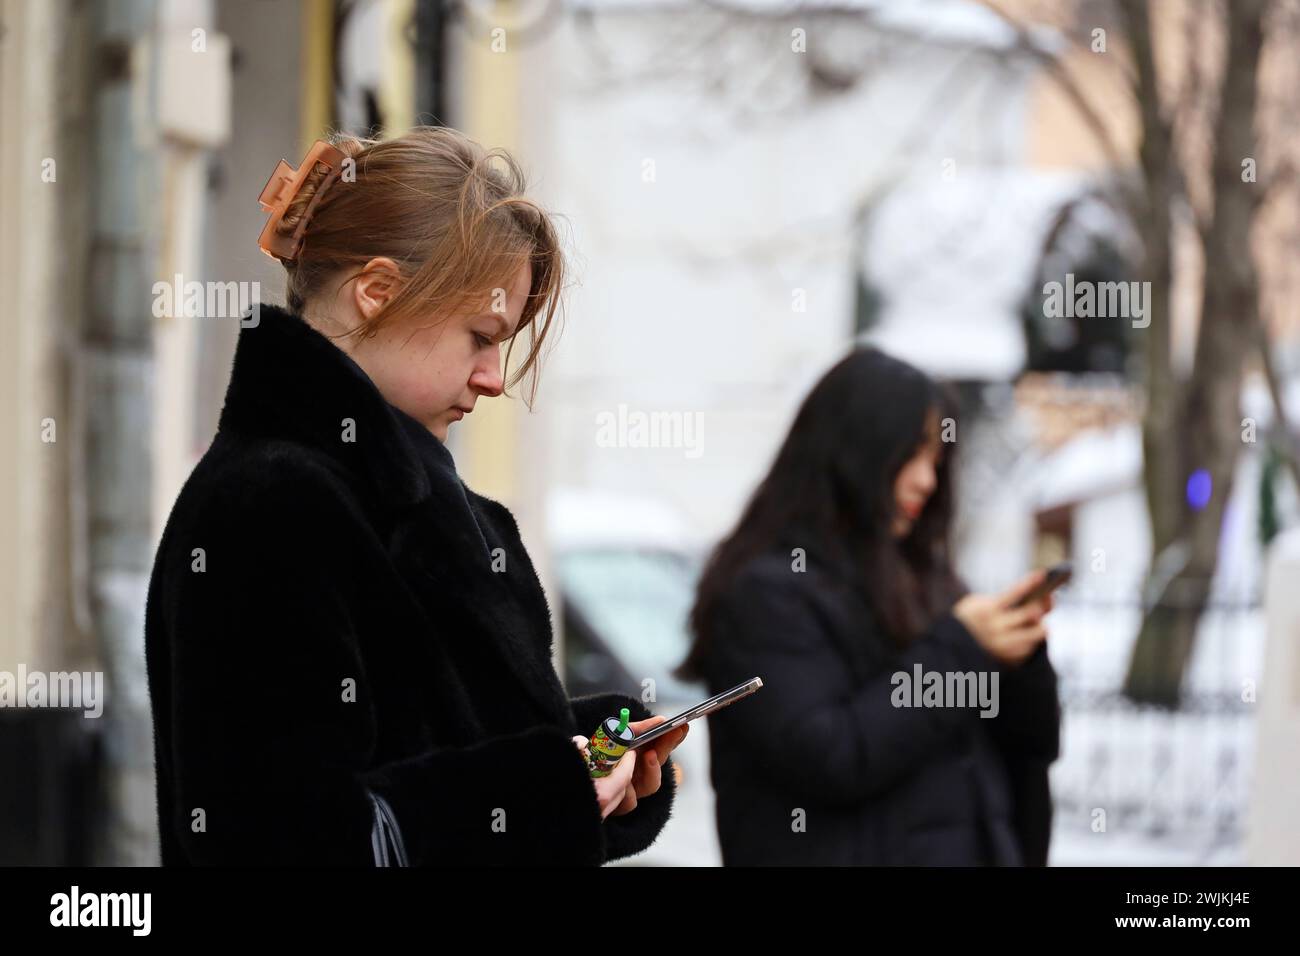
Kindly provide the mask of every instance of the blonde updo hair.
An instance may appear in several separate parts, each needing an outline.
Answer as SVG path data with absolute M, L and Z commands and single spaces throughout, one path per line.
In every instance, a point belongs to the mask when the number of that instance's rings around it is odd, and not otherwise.
M 308 300 L 324 292 L 328 280 L 346 268 L 354 279 L 374 257 L 389 257 L 398 264 L 404 281 L 401 289 L 376 318 L 350 333 L 372 338 L 382 326 L 408 318 L 450 315 L 463 309 L 478 308 L 499 288 L 506 288 L 525 263 L 533 265 L 530 293 L 504 359 L 507 370 L 517 336 L 528 328 L 530 347 L 522 364 L 505 384 L 506 390 L 531 373 L 527 404 L 535 397 L 542 345 L 559 308 L 565 267 L 559 237 L 549 214 L 523 194 L 527 182 L 516 160 L 503 149 L 488 150 L 458 131 L 444 127 L 417 127 L 396 138 L 378 141 L 334 133 L 327 140 L 355 162 L 354 182 L 347 169 L 326 190 L 307 225 L 296 259 L 285 261 L 287 307 L 302 316 Z M 285 213 L 278 231 L 291 236 L 329 169 L 318 163 Z

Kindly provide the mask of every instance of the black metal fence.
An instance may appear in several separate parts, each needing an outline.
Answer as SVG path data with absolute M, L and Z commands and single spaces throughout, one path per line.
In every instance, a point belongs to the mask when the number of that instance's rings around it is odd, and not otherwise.
M 1213 603 L 1202 616 L 1180 707 L 1173 711 L 1134 703 L 1119 693 L 1131 648 L 1142 619 L 1139 601 L 1100 601 L 1083 596 L 1060 600 L 1053 615 L 1049 650 L 1058 673 L 1063 715 L 1061 759 L 1051 768 L 1057 837 L 1070 841 L 1080 862 L 1086 862 L 1091 841 L 1100 854 L 1102 842 L 1116 845 L 1115 837 L 1136 839 L 1146 850 L 1164 846 L 1191 864 L 1211 858 L 1232 859 L 1241 852 L 1253 769 L 1256 722 L 1254 689 L 1259 683 L 1263 657 L 1264 609 L 1257 599 Z M 1070 839 L 1106 835 L 1112 840 Z

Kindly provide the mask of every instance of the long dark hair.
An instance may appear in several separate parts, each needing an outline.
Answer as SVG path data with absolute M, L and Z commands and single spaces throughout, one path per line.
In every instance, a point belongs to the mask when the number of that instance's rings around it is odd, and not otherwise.
M 689 656 L 676 672 L 682 679 L 696 680 L 711 637 L 708 624 L 713 604 L 743 566 L 761 554 L 780 551 L 789 556 L 796 547 L 845 586 L 860 589 L 886 637 L 900 647 L 921 632 L 934 617 L 947 610 L 963 589 L 951 566 L 948 533 L 952 508 L 952 443 L 946 443 L 936 470 L 936 489 L 906 537 L 899 541 L 890 533 L 895 509 L 893 485 L 899 470 L 925 442 L 927 422 L 933 413 L 941 420 L 957 414 L 954 399 L 921 371 L 876 349 L 865 347 L 855 349 L 826 373 L 803 402 L 769 472 L 753 494 L 733 531 L 716 546 L 705 566 L 689 621 L 695 637 Z

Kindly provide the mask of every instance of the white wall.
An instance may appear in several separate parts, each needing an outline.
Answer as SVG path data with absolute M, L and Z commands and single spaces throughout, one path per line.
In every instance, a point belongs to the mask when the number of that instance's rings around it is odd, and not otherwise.
M 553 69 L 544 92 L 553 146 L 536 171 L 545 199 L 569 218 L 582 260 L 562 345 L 552 358 L 543 392 L 554 450 L 550 478 L 556 484 L 596 485 L 665 496 L 708 538 L 724 533 L 767 465 L 804 394 L 816 378 L 849 348 L 852 330 L 852 217 L 857 206 L 919 166 L 940 174 L 943 158 L 979 165 L 1021 160 L 1023 80 L 1018 71 L 1001 72 L 992 57 L 954 45 L 927 44 L 896 35 L 866 40 L 856 61 L 844 38 L 807 21 L 809 49 L 840 48 L 836 64 L 855 63 L 864 73 L 854 90 L 831 96 L 809 83 L 809 55 L 790 52 L 789 24 L 733 19 L 724 23 L 689 7 L 649 13 L 596 14 L 596 30 L 581 33 L 569 17 L 553 37 Z M 621 402 L 634 411 L 698 413 L 702 427 L 702 455 L 690 458 L 682 448 L 607 448 L 596 445 L 598 413 L 616 412 Z M 804 290 L 806 311 L 794 310 L 796 290 Z
M 1267 584 L 1267 645 L 1263 680 L 1259 689 L 1259 722 L 1253 795 L 1247 835 L 1247 858 L 1250 865 L 1300 866 L 1300 829 L 1295 822 L 1296 807 L 1300 805 L 1300 731 L 1300 594 L 1294 585 L 1300 577 L 1300 530 L 1292 530 L 1277 539 L 1270 555 Z
M 21 663 L 34 670 L 81 664 L 70 633 L 69 510 L 68 476 L 78 440 L 63 387 L 80 307 L 78 285 L 67 281 L 82 260 L 76 237 L 79 159 L 63 151 L 65 127 L 77 118 L 80 70 L 63 60 L 74 17 L 63 2 L 33 3 L 5 0 L 0 10 L 6 36 L 0 63 L 0 119 L 7 133 L 0 142 L 0 340 L 0 485 L 0 670 L 13 671 Z M 54 442 L 42 441 L 43 419 L 53 419 Z M 48 168 L 54 173 L 52 182 L 42 177 Z

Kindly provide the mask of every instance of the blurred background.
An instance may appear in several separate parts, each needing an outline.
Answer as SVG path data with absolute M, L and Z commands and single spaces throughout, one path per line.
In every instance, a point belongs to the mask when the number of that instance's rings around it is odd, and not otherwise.
M 0 864 L 156 863 L 151 733 L 142 644 L 144 598 L 157 538 L 179 488 L 215 432 L 240 321 L 157 304 L 159 284 L 252 282 L 262 302 L 283 302 L 283 269 L 256 248 L 264 217 L 255 200 L 279 158 L 295 164 L 326 129 L 390 136 L 418 123 L 445 123 L 517 154 L 542 202 L 562 217 L 574 272 L 560 344 L 548 358 L 535 409 L 498 399 L 452 430 L 449 445 L 469 486 L 512 507 L 561 622 L 556 661 L 572 694 L 620 689 L 671 715 L 703 693 L 668 676 L 687 651 L 685 620 L 701 560 L 737 517 L 811 384 L 856 342 L 871 342 L 952 384 L 959 397 L 959 569 L 973 589 L 1000 589 L 1031 567 L 1071 558 L 1077 571 L 1051 619 L 1049 646 L 1062 683 L 1064 753 L 1052 769 L 1055 865 L 1300 864 L 1300 503 L 1300 202 L 1300 3 L 1295 0 L 996 0 L 691 0 L 0 0 L 0 514 L 0 671 L 103 671 L 108 687 L 102 718 L 58 708 L 0 708 Z M 705 723 L 680 750 L 679 808 L 655 847 L 624 865 L 718 865 Z M 1052 308 L 1054 283 L 1139 283 L 1127 312 L 1105 318 Z

